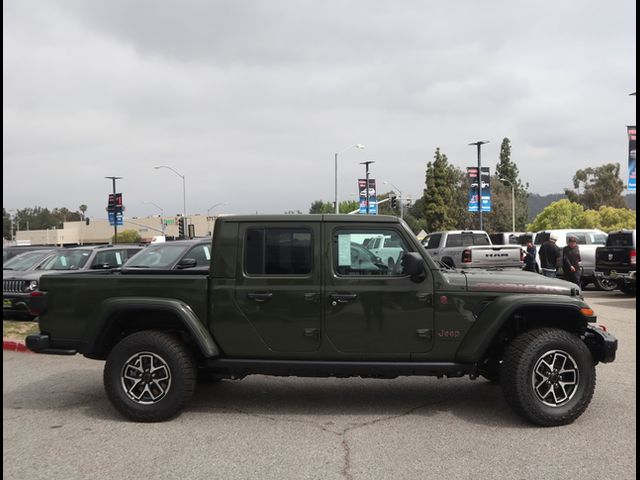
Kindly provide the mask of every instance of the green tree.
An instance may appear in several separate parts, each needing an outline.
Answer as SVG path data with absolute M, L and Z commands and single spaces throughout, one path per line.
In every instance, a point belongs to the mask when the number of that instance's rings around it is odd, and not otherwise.
M 85 218 L 85 212 L 86 212 L 88 208 L 87 205 L 83 204 L 82 203 L 79 207 L 80 213 L 81 211 L 82 219 L 83 221 Z
M 549 205 L 540 212 L 531 223 L 527 226 L 527 230 L 531 231 L 535 231 L 547 229 L 556 229 L 581 228 L 584 224 L 584 218 L 585 210 L 583 206 L 572 202 L 566 199 L 562 199 Z
M 607 232 L 623 229 L 636 229 L 636 212 L 626 208 L 616 208 L 603 206 L 598 210 L 599 218 L 599 228 Z
M 463 188 L 464 174 L 458 169 L 448 163 L 447 155 L 441 153 L 437 147 L 433 162 L 427 162 L 424 194 L 420 203 L 424 209 L 423 219 L 427 231 L 451 230 L 460 227 L 466 218 L 464 206 L 467 188 Z
M 616 208 L 625 208 L 626 205 L 622 194 L 625 188 L 623 181 L 619 178 L 620 170 L 620 163 L 610 163 L 594 168 L 591 167 L 577 171 L 573 178 L 573 183 L 574 187 L 577 191 L 565 189 L 565 193 L 570 201 L 578 203 L 587 209 L 597 210 L 602 206 L 608 206 Z M 578 192 L 582 189 L 582 193 Z
M 311 214 L 328 214 L 335 213 L 335 208 L 333 202 L 326 202 L 322 200 L 317 200 L 312 203 L 309 212 Z M 339 205 L 339 212 L 342 214 L 346 214 L 358 209 L 358 202 L 354 201 L 342 201 Z
M 140 243 L 141 237 L 137 230 L 129 229 L 127 230 L 123 230 L 122 232 L 118 232 L 117 238 L 117 242 L 115 240 L 115 236 L 112 236 L 112 243 L 117 243 L 122 244 L 129 243 Z
M 7 209 L 3 208 L 3 238 L 8 240 L 11 239 L 11 219 L 9 213 L 5 210 Z
M 495 175 L 491 180 L 492 212 L 487 215 L 487 230 L 498 232 L 511 231 L 513 224 L 512 187 L 513 185 L 513 203 L 515 203 L 515 231 L 523 230 L 528 220 L 528 208 L 527 204 L 528 192 L 528 184 L 523 184 L 519 177 L 519 170 L 517 166 L 511 159 L 511 144 L 509 139 L 505 137 L 502 142 L 500 152 L 499 160 L 496 166 Z

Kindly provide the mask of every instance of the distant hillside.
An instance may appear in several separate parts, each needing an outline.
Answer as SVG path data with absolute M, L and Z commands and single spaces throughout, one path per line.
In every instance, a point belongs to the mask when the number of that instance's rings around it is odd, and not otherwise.
M 566 198 L 566 195 L 560 193 L 556 194 L 542 195 L 531 193 L 528 198 L 529 220 L 533 220 L 537 214 L 550 204 L 561 199 Z M 625 198 L 628 208 L 636 210 L 636 193 L 626 194 Z

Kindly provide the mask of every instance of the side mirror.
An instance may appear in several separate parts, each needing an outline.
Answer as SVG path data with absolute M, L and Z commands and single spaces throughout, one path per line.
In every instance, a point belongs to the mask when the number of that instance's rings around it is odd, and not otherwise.
M 405 252 L 401 260 L 402 270 L 402 274 L 410 276 L 412 281 L 419 283 L 426 279 L 426 267 L 423 259 L 419 253 L 415 252 Z
M 176 267 L 178 269 L 185 269 L 192 268 L 197 266 L 197 263 L 196 259 L 192 258 L 183 258 L 183 259 L 179 261 Z

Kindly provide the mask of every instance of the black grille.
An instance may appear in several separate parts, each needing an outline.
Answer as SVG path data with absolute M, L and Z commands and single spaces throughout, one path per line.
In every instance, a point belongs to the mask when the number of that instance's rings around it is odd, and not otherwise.
M 27 285 L 27 280 L 3 280 L 3 292 L 15 292 L 20 293 L 24 292 Z

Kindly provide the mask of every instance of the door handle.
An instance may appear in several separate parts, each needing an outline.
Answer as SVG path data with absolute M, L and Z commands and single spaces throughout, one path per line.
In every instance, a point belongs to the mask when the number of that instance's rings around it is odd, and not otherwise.
M 273 294 L 269 292 L 261 292 L 263 293 L 255 292 L 249 292 L 251 293 L 247 293 L 247 297 L 252 300 L 256 302 L 261 303 L 270 300 L 273 296 Z
M 348 303 L 357 299 L 357 294 L 352 293 L 346 294 L 341 294 L 333 293 L 335 294 L 330 294 L 329 297 L 333 306 L 335 306 L 338 304 L 344 304 Z
M 432 337 L 432 331 L 429 329 L 417 329 L 416 332 L 417 336 L 423 338 L 431 339 Z
M 318 328 L 305 328 L 304 331 L 304 336 L 309 337 L 318 337 L 320 333 L 320 329 Z

